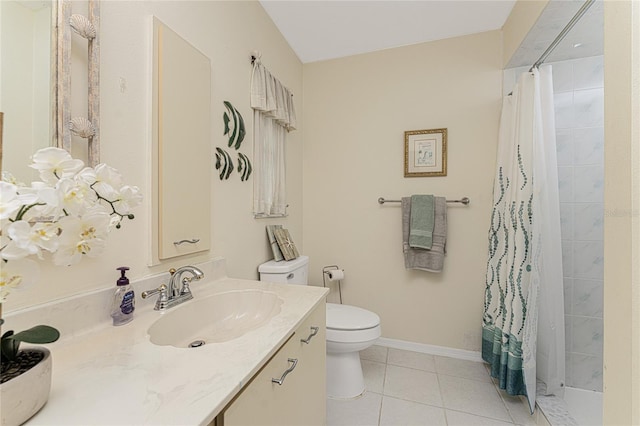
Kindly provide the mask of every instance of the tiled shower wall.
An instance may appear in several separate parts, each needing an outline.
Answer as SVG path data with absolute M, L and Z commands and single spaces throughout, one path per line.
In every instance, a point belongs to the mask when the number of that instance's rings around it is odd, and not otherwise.
M 603 359 L 603 270 L 604 260 L 603 237 L 604 211 L 604 101 L 603 56 L 554 63 L 553 67 L 557 149 L 564 279 L 566 347 L 566 386 L 602 391 Z
M 566 386 L 602 391 L 603 357 L 603 274 L 604 254 L 603 250 L 604 194 L 604 111 L 603 56 L 599 56 L 551 63 L 553 69 L 561 227 L 563 258 L 566 346 Z M 504 79 L 504 92 L 509 93 L 519 75 L 529 68 L 506 69 Z

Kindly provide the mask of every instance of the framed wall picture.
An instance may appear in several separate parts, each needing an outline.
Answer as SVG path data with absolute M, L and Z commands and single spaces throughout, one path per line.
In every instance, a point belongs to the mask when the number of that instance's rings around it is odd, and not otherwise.
M 404 177 L 422 177 L 443 176 L 447 176 L 447 128 L 438 129 L 407 131 L 405 133 Z

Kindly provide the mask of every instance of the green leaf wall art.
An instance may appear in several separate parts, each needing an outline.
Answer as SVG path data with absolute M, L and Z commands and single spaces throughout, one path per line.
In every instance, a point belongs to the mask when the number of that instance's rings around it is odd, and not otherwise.
M 246 135 L 246 131 L 244 119 L 238 110 L 228 101 L 223 101 L 226 110 L 223 114 L 224 130 L 224 135 L 228 137 L 227 146 L 239 150 Z M 227 180 L 234 169 L 233 161 L 230 154 L 222 148 L 216 147 L 216 160 L 215 167 L 219 172 L 219 176 L 220 180 Z M 238 152 L 238 162 L 237 170 L 240 175 L 241 181 L 247 181 L 252 173 L 253 168 L 248 156 L 242 153 Z
M 252 166 L 250 161 L 248 157 L 242 153 L 238 153 L 238 167 L 237 169 L 240 174 L 241 172 L 241 181 L 247 181 L 252 172 Z
M 224 150 L 216 146 L 216 162 L 215 167 L 219 172 L 219 176 L 220 180 L 224 180 L 228 179 L 231 173 L 234 169 L 233 163 L 230 155 Z
M 224 101 L 224 104 L 227 110 L 223 115 L 224 125 L 225 125 L 224 134 L 228 136 L 228 147 L 233 147 L 237 150 L 239 149 L 246 134 L 244 119 L 238 110 L 228 101 Z

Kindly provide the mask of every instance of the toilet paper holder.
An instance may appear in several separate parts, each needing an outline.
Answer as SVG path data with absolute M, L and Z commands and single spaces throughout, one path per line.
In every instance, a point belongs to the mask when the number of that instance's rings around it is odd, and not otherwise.
M 329 265 L 322 268 L 323 281 L 323 285 L 326 289 L 327 285 L 327 278 L 329 278 L 329 281 L 337 281 L 338 283 L 339 296 L 340 304 L 342 304 L 341 279 L 332 279 L 332 271 L 338 271 L 342 272 L 341 276 L 344 277 L 343 270 L 336 265 Z

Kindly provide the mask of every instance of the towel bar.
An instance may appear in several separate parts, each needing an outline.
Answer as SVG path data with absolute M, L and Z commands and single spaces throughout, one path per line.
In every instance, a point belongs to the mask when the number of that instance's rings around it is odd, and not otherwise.
M 468 205 L 470 203 L 470 199 L 467 197 L 463 197 L 463 198 L 456 200 L 446 200 L 447 203 L 460 203 L 464 205 Z M 378 204 L 383 204 L 388 202 L 393 203 L 399 203 L 402 201 L 400 200 L 387 200 L 382 197 L 378 198 Z

